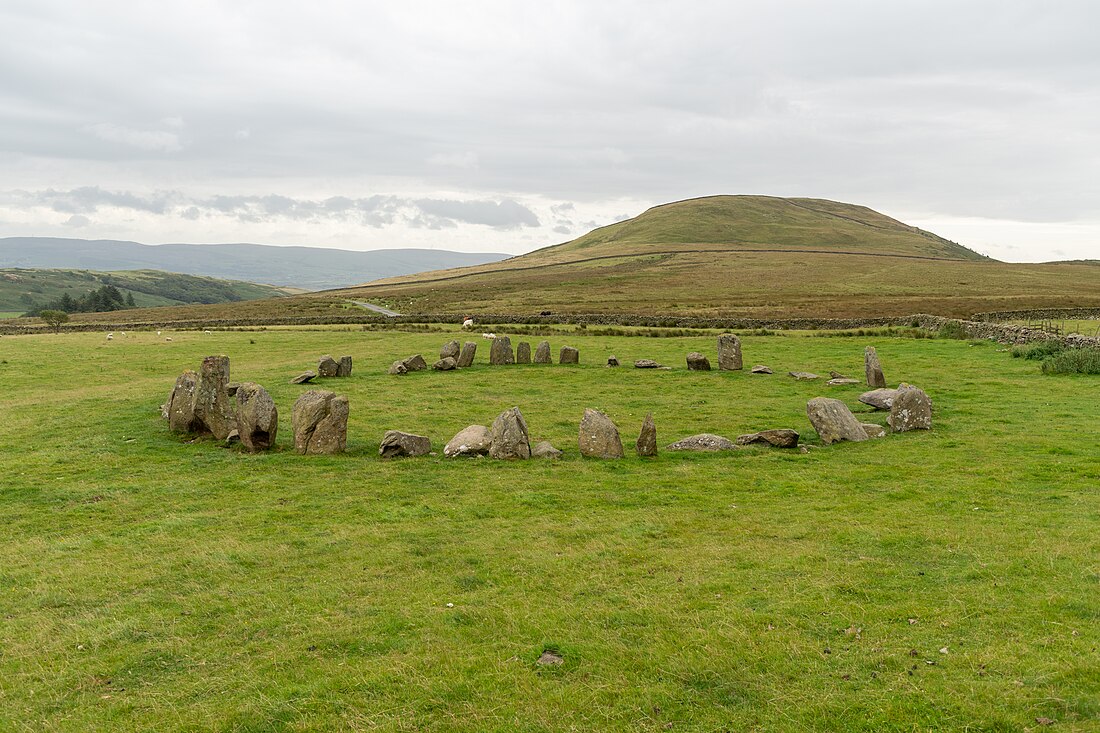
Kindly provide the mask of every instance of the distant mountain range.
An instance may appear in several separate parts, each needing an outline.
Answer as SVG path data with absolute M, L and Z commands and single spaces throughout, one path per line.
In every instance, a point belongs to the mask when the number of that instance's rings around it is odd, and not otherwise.
M 0 267 L 39 268 L 66 268 L 105 271 L 132 270 L 158 270 L 314 290 L 349 286 L 377 279 L 427 271 L 485 264 L 506 259 L 509 255 L 498 253 L 467 253 L 444 250 L 412 249 L 385 249 L 364 252 L 300 246 L 287 247 L 255 244 L 175 244 L 147 245 L 129 241 L 31 237 L 0 238 Z

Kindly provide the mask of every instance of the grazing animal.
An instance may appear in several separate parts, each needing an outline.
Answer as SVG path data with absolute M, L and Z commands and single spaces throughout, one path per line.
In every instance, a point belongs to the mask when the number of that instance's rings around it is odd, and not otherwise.
M 466 329 L 467 328 L 471 328 L 475 325 L 473 317 L 465 317 L 462 323 L 462 328 Z
M 109 333 L 106 337 L 106 340 L 113 340 L 113 333 Z
M 165 340 L 167 342 L 171 342 L 173 339 L 170 337 L 166 337 Z
M 156 332 L 158 337 L 161 336 L 161 331 L 159 330 Z
M 483 332 L 482 337 L 486 339 L 491 340 L 495 339 L 496 337 L 495 333 L 484 333 Z
M 204 330 L 204 334 L 211 334 L 211 331 L 209 330 Z

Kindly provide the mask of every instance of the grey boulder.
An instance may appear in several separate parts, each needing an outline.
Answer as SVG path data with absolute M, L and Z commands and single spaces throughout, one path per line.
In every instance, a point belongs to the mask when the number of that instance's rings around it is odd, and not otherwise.
M 691 352 L 686 356 L 687 368 L 691 371 L 711 371 L 711 366 L 709 361 L 706 356 L 699 352 Z
M 440 361 L 449 357 L 457 360 L 460 354 L 460 346 L 458 340 L 450 340 L 440 349 Z
M 897 390 L 888 388 L 881 388 L 865 392 L 859 396 L 858 400 L 862 403 L 866 404 L 878 410 L 890 410 L 897 394 Z
M 527 342 L 518 342 L 516 349 L 516 364 L 531 364 L 531 345 Z
M 427 455 L 431 449 L 430 438 L 395 430 L 387 430 L 380 444 L 379 453 L 383 458 L 412 457 Z
M 808 401 L 806 410 L 809 420 L 823 442 L 827 445 L 842 441 L 852 441 L 857 442 L 867 440 L 868 436 L 860 423 L 855 417 L 845 403 L 839 400 L 822 397 L 817 397 Z
M 657 434 L 652 412 L 646 414 L 635 446 L 637 455 L 643 457 L 651 457 L 657 455 Z
M 477 344 L 473 342 L 465 342 L 462 348 L 457 361 L 457 366 L 460 368 L 467 368 L 473 365 L 476 353 Z
M 580 452 L 583 456 L 603 459 L 622 458 L 625 454 L 617 427 L 607 415 L 600 411 L 590 408 L 586 408 L 581 421 L 579 431 L 579 446 Z
M 533 361 L 537 364 L 551 364 L 552 362 L 551 349 L 548 341 L 543 341 L 538 344 L 535 352 Z
M 339 372 L 339 363 L 330 355 L 324 355 L 319 359 L 317 371 L 319 376 L 324 378 L 337 377 Z
M 295 451 L 300 454 L 335 454 L 345 451 L 349 408 L 348 397 L 324 390 L 311 390 L 302 394 L 295 403 L 292 413 L 292 425 L 294 432 Z
M 867 385 L 873 388 L 885 388 L 887 385 L 875 347 L 869 346 L 865 348 L 865 374 Z
M 579 364 L 579 352 L 576 348 L 568 346 L 563 346 L 560 351 L 559 356 L 559 364 Z
M 249 381 L 239 385 L 235 395 L 236 405 L 236 431 L 243 446 L 250 452 L 266 451 L 274 446 L 278 427 L 278 412 L 274 401 L 266 390 L 260 385 Z
M 449 371 L 457 368 L 457 363 L 455 358 L 449 356 L 441 359 L 432 365 L 432 369 L 438 371 Z
M 794 448 L 798 446 L 800 436 L 798 432 L 790 429 L 772 429 L 739 436 L 736 441 L 736 445 L 764 444 L 780 448 Z
M 670 444 L 666 449 L 670 451 L 713 452 L 736 450 L 737 446 L 725 437 L 713 434 L 704 433 L 688 437 Z
M 741 343 L 739 337 L 734 334 L 728 333 L 719 334 L 717 341 L 718 357 L 719 370 L 741 370 L 743 367 L 741 347 Z
M 532 458 L 539 458 L 556 459 L 562 457 L 562 451 L 558 450 L 548 441 L 541 441 L 532 447 L 531 454 Z
M 490 457 L 500 459 L 527 459 L 531 457 L 531 450 L 527 425 L 518 407 L 514 407 L 501 413 L 494 421 L 490 429 L 491 439 L 489 453 Z
M 510 338 L 506 337 L 497 337 L 493 339 L 490 352 L 490 365 L 510 365 L 514 363 L 514 358 L 511 345 Z
M 443 452 L 445 457 L 451 457 L 485 455 L 489 453 L 491 442 L 491 433 L 488 427 L 480 425 L 471 425 L 458 432 L 444 447 Z
M 903 382 L 898 388 L 887 421 L 891 431 L 897 433 L 920 429 L 927 430 L 932 428 L 932 401 L 924 390 Z

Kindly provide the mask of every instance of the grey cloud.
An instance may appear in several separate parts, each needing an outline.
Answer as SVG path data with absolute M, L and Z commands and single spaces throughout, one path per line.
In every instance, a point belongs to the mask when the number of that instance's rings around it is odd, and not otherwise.
M 535 213 L 528 208 L 511 199 L 504 199 L 498 202 L 488 201 L 463 201 L 432 199 L 419 199 L 415 203 L 426 216 L 452 221 L 486 225 L 496 229 L 507 230 L 523 227 L 537 227 L 541 224 Z
M 552 231 L 559 234 L 566 235 L 571 234 L 571 230 L 566 226 L 560 225 L 553 227 Z

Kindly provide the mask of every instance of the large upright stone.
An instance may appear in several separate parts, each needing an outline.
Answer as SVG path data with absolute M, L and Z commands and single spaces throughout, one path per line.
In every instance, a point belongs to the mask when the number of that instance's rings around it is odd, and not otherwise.
M 706 356 L 699 352 L 691 352 L 686 356 L 687 368 L 691 371 L 711 371 L 711 366 L 709 361 Z
M 353 361 L 351 355 L 345 355 L 340 357 L 338 364 L 337 377 L 351 377 L 353 366 Z
M 223 441 L 236 426 L 233 411 L 233 403 L 228 394 L 227 386 L 229 382 L 230 366 L 229 356 L 206 356 L 202 363 L 195 395 L 194 416 L 216 440 Z
M 516 349 L 516 364 L 531 364 L 531 347 L 529 342 L 518 342 Z
M 887 386 L 875 347 L 869 346 L 865 348 L 865 373 L 867 385 L 872 388 L 884 388 Z
M 579 431 L 579 448 L 582 455 L 589 457 L 607 459 L 624 457 L 624 450 L 617 427 L 611 419 L 605 414 L 592 408 L 586 408 L 581 421 Z
M 473 342 L 465 342 L 462 348 L 457 361 L 457 366 L 460 368 L 466 368 L 473 365 L 476 353 L 477 344 Z
M 186 370 L 177 379 L 166 405 L 170 431 L 178 433 L 190 433 L 203 432 L 202 421 L 197 419 L 194 412 L 196 392 L 200 376 L 194 370 Z
M 278 427 L 278 412 L 274 401 L 265 388 L 258 384 L 250 382 L 246 382 L 239 385 L 235 395 L 236 405 L 236 429 L 242 445 L 250 452 L 255 452 L 267 450 L 274 446 Z
M 349 404 L 346 396 L 323 390 L 311 390 L 302 394 L 295 403 L 292 414 L 292 422 L 296 452 L 300 454 L 332 454 L 344 452 L 346 446 L 347 424 L 349 412 Z
M 501 413 L 494 421 L 490 429 L 491 439 L 489 451 L 490 457 L 501 459 L 527 459 L 531 457 L 531 449 L 527 425 L 518 407 L 514 407 Z
M 510 365 L 514 363 L 514 358 L 510 338 L 506 336 L 494 338 L 491 345 L 490 360 L 490 365 Z
M 440 349 L 440 361 L 449 357 L 453 358 L 457 361 L 460 354 L 460 346 L 458 340 L 450 340 Z
M 426 455 L 431 451 L 430 439 L 427 437 L 394 430 L 387 430 L 380 444 L 379 453 L 382 458 L 411 457 Z
M 549 342 L 544 340 L 545 341 L 540 342 L 536 348 L 533 360 L 535 364 L 552 364 L 552 359 L 551 350 Z
M 922 389 L 902 382 L 898 388 L 887 420 L 892 432 L 897 433 L 920 429 L 932 429 L 932 403 L 930 398 Z
M 817 397 L 807 401 L 807 415 L 812 425 L 822 440 L 827 445 L 845 440 L 857 442 L 867 440 L 868 436 L 862 426 L 844 402 L 834 399 L 822 397 Z
M 568 346 L 563 346 L 560 351 L 559 358 L 559 364 L 579 364 L 579 352 L 576 348 Z
M 337 377 L 339 373 L 339 363 L 330 355 L 324 355 L 319 359 L 317 371 L 320 377 L 326 378 Z
M 444 456 L 449 457 L 487 455 L 491 445 L 492 436 L 488 427 L 480 425 L 470 425 L 459 432 L 446 444 L 443 450 Z
M 647 457 L 657 456 L 657 434 L 652 413 L 650 412 L 645 416 L 639 436 L 636 442 L 636 452 L 638 456 Z
M 719 335 L 717 340 L 718 362 L 720 370 L 739 370 L 743 369 L 741 345 L 739 337 L 731 333 L 724 333 Z

